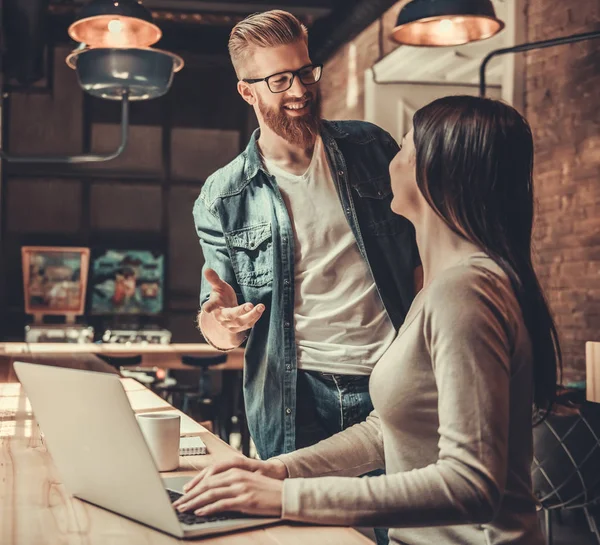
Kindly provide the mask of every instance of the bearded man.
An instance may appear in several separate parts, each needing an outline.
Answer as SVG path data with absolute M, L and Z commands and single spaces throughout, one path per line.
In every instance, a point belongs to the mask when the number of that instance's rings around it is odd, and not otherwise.
M 244 396 L 250 432 L 262 459 L 314 444 L 366 418 L 372 409 L 368 384 L 372 368 L 393 341 L 419 286 L 421 268 L 412 224 L 390 211 L 391 194 L 389 164 L 400 148 L 390 135 L 375 125 L 360 121 L 331 122 L 321 119 L 319 82 L 324 68 L 309 59 L 307 29 L 292 15 L 279 9 L 250 16 L 236 25 L 231 34 L 228 48 L 238 79 L 237 89 L 242 98 L 254 108 L 259 124 L 244 152 L 208 178 L 194 207 L 194 218 L 205 260 L 200 298 L 199 326 L 207 342 L 221 350 L 231 350 L 246 341 L 244 376 Z

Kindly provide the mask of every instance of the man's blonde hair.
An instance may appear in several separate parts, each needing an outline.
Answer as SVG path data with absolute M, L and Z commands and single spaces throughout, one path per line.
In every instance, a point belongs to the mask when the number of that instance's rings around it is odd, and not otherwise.
M 228 47 L 232 63 L 239 79 L 247 77 L 243 70 L 243 64 L 254 48 L 265 48 L 291 44 L 301 40 L 308 44 L 308 32 L 306 27 L 291 13 L 281 10 L 272 10 L 253 14 L 238 23 L 231 31 Z

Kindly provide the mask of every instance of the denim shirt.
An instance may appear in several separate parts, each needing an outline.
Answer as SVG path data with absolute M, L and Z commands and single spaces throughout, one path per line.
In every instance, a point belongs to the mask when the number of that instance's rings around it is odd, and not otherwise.
M 194 206 L 194 219 L 205 260 L 204 268 L 212 268 L 235 290 L 239 303 L 265 304 L 265 311 L 249 333 L 245 353 L 244 380 L 244 398 L 250 432 L 262 459 L 295 450 L 296 385 L 297 363 L 294 322 L 294 235 L 290 218 L 275 179 L 263 167 L 257 147 L 258 129 L 252 136 L 246 150 L 230 163 L 208 178 Z M 328 161 L 341 204 L 360 251 L 373 276 L 384 306 L 396 329 L 400 328 L 414 295 L 414 269 L 420 264 L 413 227 L 406 219 L 392 212 L 389 164 L 399 148 L 391 136 L 375 125 L 361 121 L 323 122 L 321 133 Z M 201 306 L 209 298 L 210 288 L 203 275 L 200 298 Z M 318 214 L 318 210 L 309 210 L 308 214 Z

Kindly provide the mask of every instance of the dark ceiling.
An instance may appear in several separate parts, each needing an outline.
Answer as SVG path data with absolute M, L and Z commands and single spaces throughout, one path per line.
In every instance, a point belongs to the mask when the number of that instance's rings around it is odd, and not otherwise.
M 395 4 L 397 0 L 178 0 L 145 0 L 143 4 L 150 9 L 163 35 L 157 47 L 184 55 L 188 53 L 209 56 L 215 61 L 227 59 L 227 44 L 230 31 L 236 23 L 251 13 L 279 8 L 292 12 L 309 27 L 309 42 L 311 57 L 314 62 L 324 62 L 340 47 L 353 38 Z M 68 44 L 75 48 L 77 44 L 68 37 L 67 29 L 86 0 L 0 0 L 2 25 L 0 39 L 2 65 L 0 71 L 4 77 L 4 81 L 15 80 L 24 86 L 41 79 L 44 69 L 46 44 Z
M 273 1 L 215 0 L 211 1 L 197 0 L 145 0 L 143 4 L 152 11 L 156 21 L 163 32 L 163 37 L 157 47 L 174 51 L 226 56 L 228 36 L 235 23 L 251 13 L 273 9 L 284 9 L 293 13 L 309 27 L 311 52 L 315 61 L 324 61 L 342 44 L 355 36 L 398 0 L 283 0 Z M 51 39 L 55 42 L 68 42 L 66 30 L 72 21 L 79 7 L 84 4 L 84 0 L 49 0 L 50 24 Z

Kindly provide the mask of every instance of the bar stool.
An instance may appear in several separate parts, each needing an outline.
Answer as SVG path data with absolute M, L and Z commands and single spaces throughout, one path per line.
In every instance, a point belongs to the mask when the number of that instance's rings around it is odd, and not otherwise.
M 227 370 L 220 375 L 221 382 L 217 394 L 211 379 L 215 376 L 210 373 L 210 368 L 228 361 L 226 353 L 217 356 L 207 357 L 202 357 L 186 355 L 182 356 L 182 363 L 201 370 L 199 385 L 199 393 L 188 392 L 184 394 L 184 409 L 194 405 L 202 407 L 206 414 L 210 417 L 212 407 L 212 412 L 215 432 L 226 442 L 230 445 L 230 439 L 235 427 L 237 427 L 241 438 L 241 450 L 244 455 L 249 456 L 250 452 L 250 435 L 247 424 L 243 398 L 242 385 L 243 373 L 239 371 Z
M 124 356 L 111 356 L 99 353 L 95 355 L 99 358 L 115 369 L 124 377 L 132 378 L 152 389 L 159 379 L 157 376 L 156 370 L 150 368 L 146 369 L 133 370 L 123 369 L 126 367 L 137 367 L 141 365 L 142 361 L 142 355 Z
M 211 367 L 225 363 L 227 359 L 227 354 L 206 357 L 200 356 L 183 355 L 181 359 L 182 363 L 190 368 L 176 369 L 170 369 L 167 376 L 163 382 L 156 385 L 155 390 L 174 406 L 198 421 L 210 421 L 215 433 L 226 441 L 227 398 L 220 384 L 216 383 L 211 375 Z
M 120 367 L 127 366 L 136 366 L 140 365 L 142 361 L 142 355 L 124 356 L 111 356 L 100 353 L 97 354 L 97 358 L 98 357 L 110 365 L 118 370 Z

